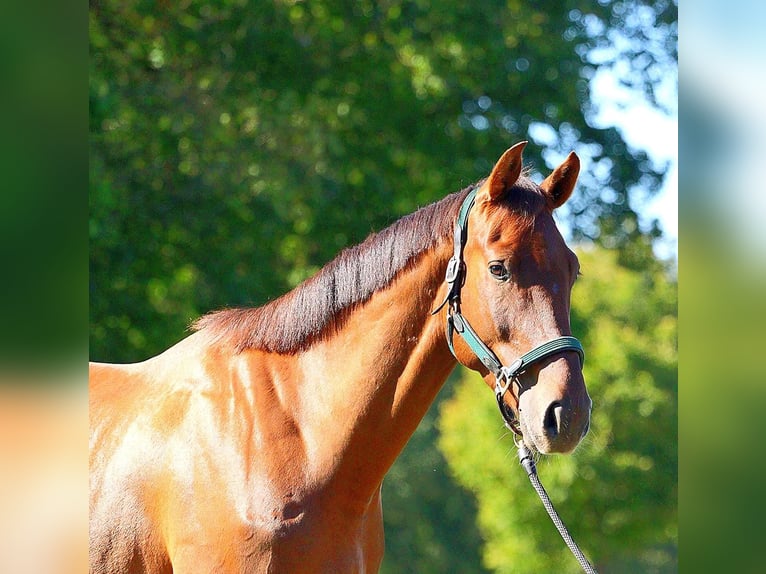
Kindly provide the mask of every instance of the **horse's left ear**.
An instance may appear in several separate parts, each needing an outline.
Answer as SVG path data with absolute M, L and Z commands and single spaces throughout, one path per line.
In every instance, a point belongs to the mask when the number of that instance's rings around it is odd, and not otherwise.
M 479 195 L 486 201 L 494 202 L 502 198 L 507 191 L 511 189 L 518 179 L 521 173 L 522 167 L 522 152 L 528 141 L 521 141 L 510 148 L 499 158 L 490 175 L 482 186 Z
M 556 209 L 565 203 L 571 195 L 574 189 L 580 169 L 580 162 L 578 157 L 573 151 L 567 157 L 540 185 L 548 200 L 549 205 L 552 209 Z

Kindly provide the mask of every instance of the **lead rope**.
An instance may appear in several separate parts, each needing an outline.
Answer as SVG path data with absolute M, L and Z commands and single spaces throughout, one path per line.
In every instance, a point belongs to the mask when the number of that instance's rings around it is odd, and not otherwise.
M 560 534 L 564 541 L 575 557 L 586 574 L 597 574 L 597 572 L 587 559 L 568 531 L 555 509 L 537 474 L 536 466 L 531 452 L 522 441 L 517 441 L 514 435 L 514 441 L 518 449 L 518 456 L 521 464 L 527 472 L 530 482 L 540 498 L 547 512 Z

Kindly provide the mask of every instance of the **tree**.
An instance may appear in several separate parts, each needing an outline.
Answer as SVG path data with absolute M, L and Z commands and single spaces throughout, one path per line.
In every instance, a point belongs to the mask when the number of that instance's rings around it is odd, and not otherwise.
M 289 289 L 327 262 L 336 252 L 404 214 L 486 175 L 499 153 L 520 139 L 533 138 L 526 157 L 539 169 L 574 147 L 587 159 L 579 195 L 568 207 L 574 235 L 621 245 L 639 236 L 628 194 L 637 182 L 656 187 L 658 176 L 647 163 L 645 155 L 628 149 L 616 130 L 592 128 L 588 80 L 596 68 L 625 57 L 644 66 L 631 80 L 650 88 L 664 52 L 649 41 L 657 36 L 674 47 L 676 5 L 668 2 L 503 2 L 327 0 L 247 3 L 243 0 L 193 1 L 158 6 L 155 2 L 96 0 L 90 7 L 90 123 L 91 355 L 97 359 L 122 361 L 146 358 L 178 339 L 187 323 L 202 312 L 227 305 L 259 304 Z M 616 31 L 640 43 L 624 42 L 625 52 L 603 50 Z
M 602 571 L 668 572 L 677 570 L 677 299 L 675 282 L 659 265 L 639 272 L 619 265 L 614 252 L 596 249 L 580 253 L 583 275 L 578 281 L 572 299 L 573 332 L 580 337 L 586 350 L 585 377 L 594 405 L 590 433 L 572 457 L 547 457 L 537 464 L 542 480 L 576 540 Z M 476 374 L 465 374 L 453 398 L 441 405 L 440 445 L 457 480 L 477 495 L 479 525 L 486 540 L 483 552 L 485 566 L 496 572 L 578 572 L 579 568 L 555 530 L 516 459 L 510 437 L 503 431 L 494 398 Z
M 458 378 L 453 375 L 447 382 L 437 401 L 429 410 L 405 449 L 387 475 L 384 481 L 382 494 L 384 513 L 386 549 L 380 574 L 400 574 L 404 572 L 416 572 L 420 574 L 438 574 L 453 572 L 482 574 L 488 572 L 483 566 L 480 553 L 482 538 L 476 523 L 476 502 L 472 494 L 450 479 L 446 460 L 438 447 L 438 403 L 451 397 Z

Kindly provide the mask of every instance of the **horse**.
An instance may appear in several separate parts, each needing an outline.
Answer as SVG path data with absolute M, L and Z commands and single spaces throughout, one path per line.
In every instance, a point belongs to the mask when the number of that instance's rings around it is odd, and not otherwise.
M 567 246 L 552 215 L 572 194 L 581 165 L 573 151 L 539 186 L 522 173 L 522 141 L 503 153 L 486 179 L 405 216 L 358 245 L 343 250 L 319 272 L 288 293 L 258 308 L 227 308 L 198 318 L 190 335 L 159 355 L 137 364 L 90 364 L 90 568 L 92 573 L 377 572 L 385 552 L 380 485 L 457 362 L 478 372 L 497 394 L 502 414 L 529 448 L 541 454 L 572 452 L 588 429 L 591 407 L 582 372 L 582 350 L 570 334 L 570 294 L 580 268 L 576 256 Z M 555 347 L 519 369 L 521 358 L 552 340 Z M 479 356 L 468 331 L 495 357 Z

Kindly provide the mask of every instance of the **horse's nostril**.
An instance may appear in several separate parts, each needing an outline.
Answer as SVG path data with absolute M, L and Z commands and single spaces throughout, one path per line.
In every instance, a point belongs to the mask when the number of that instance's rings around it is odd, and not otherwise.
M 560 432 L 563 410 L 563 406 L 558 402 L 553 402 L 548 408 L 545 414 L 544 420 L 543 422 L 545 434 L 550 438 L 555 438 Z

